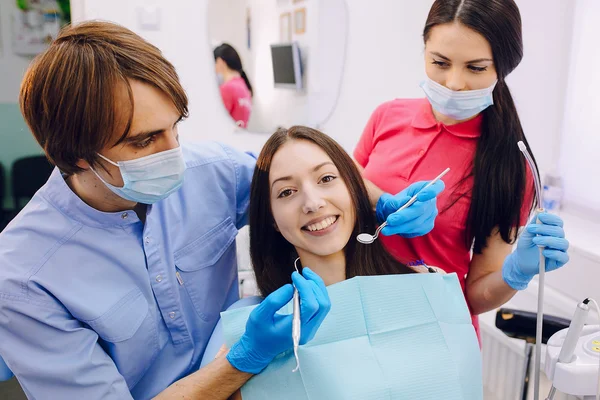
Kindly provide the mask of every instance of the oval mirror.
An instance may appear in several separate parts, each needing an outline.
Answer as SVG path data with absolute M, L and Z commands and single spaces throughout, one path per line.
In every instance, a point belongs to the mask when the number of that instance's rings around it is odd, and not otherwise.
M 219 86 L 220 100 L 235 125 L 248 131 L 272 133 L 280 126 L 288 127 L 297 124 L 318 128 L 330 117 L 336 105 L 343 75 L 348 27 L 347 8 L 344 0 L 246 0 L 210 0 L 208 4 L 208 23 L 210 46 L 215 65 L 215 82 Z

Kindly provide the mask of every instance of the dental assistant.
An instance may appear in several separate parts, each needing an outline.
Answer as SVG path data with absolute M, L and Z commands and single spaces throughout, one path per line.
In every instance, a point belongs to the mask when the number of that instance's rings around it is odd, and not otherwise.
M 558 216 L 541 213 L 539 224 L 529 224 L 521 236 L 516 251 L 511 253 L 518 228 L 526 225 L 534 200 L 533 180 L 517 146 L 519 140 L 527 143 L 515 105 L 505 79 L 519 64 L 523 55 L 521 20 L 518 8 L 513 0 L 436 0 L 429 13 L 423 33 L 426 79 L 420 84 L 426 96 L 422 99 L 398 99 L 382 104 L 373 113 L 354 152 L 355 161 L 363 167 L 363 176 L 371 182 L 370 189 L 372 193 L 383 193 L 376 204 L 377 221 L 390 220 L 389 213 L 408 198 L 405 188 L 409 183 L 433 177 L 448 166 L 452 171 L 445 177 L 446 189 L 438 201 L 439 214 L 432 231 L 426 236 L 412 238 L 393 236 L 381 237 L 390 253 L 405 262 L 420 260 L 458 274 L 477 329 L 478 323 L 476 315 L 501 306 L 519 290 L 525 289 L 539 269 L 539 246 L 543 247 L 547 272 L 562 267 L 568 260 L 568 241 L 564 238 L 563 223 Z
M 0 353 L 30 399 L 226 399 L 276 356 L 292 347 L 292 317 L 275 314 L 293 298 L 293 285 L 285 285 L 267 296 L 252 314 L 241 339 L 226 354 L 199 370 L 201 359 L 220 313 L 238 299 L 235 239 L 239 229 L 247 223 L 250 185 L 256 159 L 219 143 L 179 145 L 178 123 L 188 115 L 187 97 L 175 70 L 158 49 L 127 29 L 108 22 L 89 22 L 65 28 L 47 50 L 34 60 L 23 78 L 20 96 L 21 110 L 28 125 L 47 157 L 57 166 L 48 181 L 0 235 Z M 320 277 L 311 273 L 291 277 L 300 294 L 302 344 L 313 337 L 330 308 L 329 298 Z M 413 235 L 424 231 L 420 226 L 408 223 L 391 226 L 398 233 Z M 413 209 L 434 215 L 437 192 Z

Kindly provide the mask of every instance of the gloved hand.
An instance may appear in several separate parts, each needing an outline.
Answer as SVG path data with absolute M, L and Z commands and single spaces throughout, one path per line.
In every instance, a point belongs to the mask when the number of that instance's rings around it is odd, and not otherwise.
M 430 182 L 428 181 L 415 182 L 399 193 L 395 195 L 384 193 L 379 199 L 376 206 L 376 214 L 378 223 L 382 223 L 387 220 L 388 224 L 382 229 L 381 234 L 388 236 L 397 234 L 406 238 L 411 238 L 424 235 L 428 233 L 433 229 L 435 219 L 438 213 L 436 202 L 438 196 L 445 188 L 443 181 L 439 180 L 433 185 L 419 193 L 417 201 L 407 208 L 401 211 L 397 211 L 425 186 Z
M 241 371 L 255 374 L 259 373 L 279 354 L 293 347 L 292 334 L 292 315 L 276 314 L 279 310 L 293 298 L 293 287 L 290 283 L 269 294 L 251 313 L 246 326 L 246 330 L 238 342 L 233 345 L 227 356 L 228 360 L 232 366 Z M 327 290 L 323 280 L 306 266 L 303 270 L 303 276 L 296 272 L 292 273 L 292 279 L 299 293 L 300 299 L 301 334 L 300 344 L 305 344 L 313 338 L 329 311 L 331 306 Z
M 527 226 L 519 238 L 516 250 L 505 259 L 502 269 L 502 276 L 505 282 L 515 290 L 524 290 L 535 275 L 539 273 L 539 261 L 540 257 L 538 247 L 544 247 L 543 254 L 545 258 L 545 271 L 552 271 L 561 267 L 568 262 L 569 258 L 567 251 L 569 243 L 565 238 L 562 219 L 555 215 L 543 212 L 538 215 L 540 223 L 536 223 L 537 217 Z

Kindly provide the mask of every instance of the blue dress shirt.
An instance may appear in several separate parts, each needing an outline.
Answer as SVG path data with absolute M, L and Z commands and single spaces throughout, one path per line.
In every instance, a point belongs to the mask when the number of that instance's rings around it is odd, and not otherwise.
M 163 201 L 148 207 L 144 224 L 132 210 L 108 214 L 91 208 L 72 192 L 57 169 L 25 208 L 0 235 L 0 354 L 17 377 L 29 399 L 148 399 L 158 394 L 175 381 L 197 370 L 206 346 L 220 313 L 238 299 L 235 239 L 239 228 L 246 224 L 251 179 L 255 164 L 253 157 L 216 143 L 183 145 L 187 168 L 182 188 Z

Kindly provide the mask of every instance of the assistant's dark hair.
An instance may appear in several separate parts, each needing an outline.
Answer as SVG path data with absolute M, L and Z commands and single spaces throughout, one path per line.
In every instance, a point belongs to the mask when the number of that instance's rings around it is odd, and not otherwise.
M 269 175 L 274 155 L 285 144 L 292 141 L 308 141 L 317 145 L 331 158 L 348 190 L 355 210 L 356 220 L 350 240 L 345 247 L 346 269 L 346 277 L 409 273 L 413 271 L 392 257 L 378 240 L 369 245 L 359 244 L 355 238 L 359 233 L 375 231 L 376 219 L 368 198 L 368 193 L 360 173 L 351 158 L 337 142 L 323 133 L 307 127 L 296 126 L 289 129 L 280 129 L 271 136 L 264 146 L 258 158 L 252 181 L 249 216 L 250 236 L 250 252 L 258 286 L 262 295 L 266 296 L 287 283 L 291 283 L 291 275 L 294 270 L 294 261 L 297 256 L 295 248 L 276 229 L 271 207 Z
M 494 105 L 484 110 L 481 136 L 478 142 L 471 172 L 463 181 L 472 176 L 474 180 L 471 203 L 467 218 L 467 239 L 468 246 L 474 239 L 474 252 L 480 253 L 486 245 L 486 241 L 496 225 L 503 240 L 509 244 L 515 241 L 514 228 L 518 227 L 525 194 L 527 172 L 524 159 L 517 146 L 517 141 L 523 141 L 531 152 L 523 131 L 517 111 L 509 89 L 505 81 L 506 76 L 517 67 L 523 56 L 523 48 L 520 10 L 513 0 L 436 0 L 429 13 L 423 33 L 425 44 L 432 30 L 436 25 L 458 22 L 482 35 L 490 44 L 498 77 L 498 81 L 493 92 Z
M 229 68 L 240 73 L 240 74 L 252 96 L 253 92 L 252 86 L 243 68 L 240 56 L 234 48 L 230 44 L 224 43 L 214 49 L 213 53 L 215 61 L 219 58 L 221 58 Z

